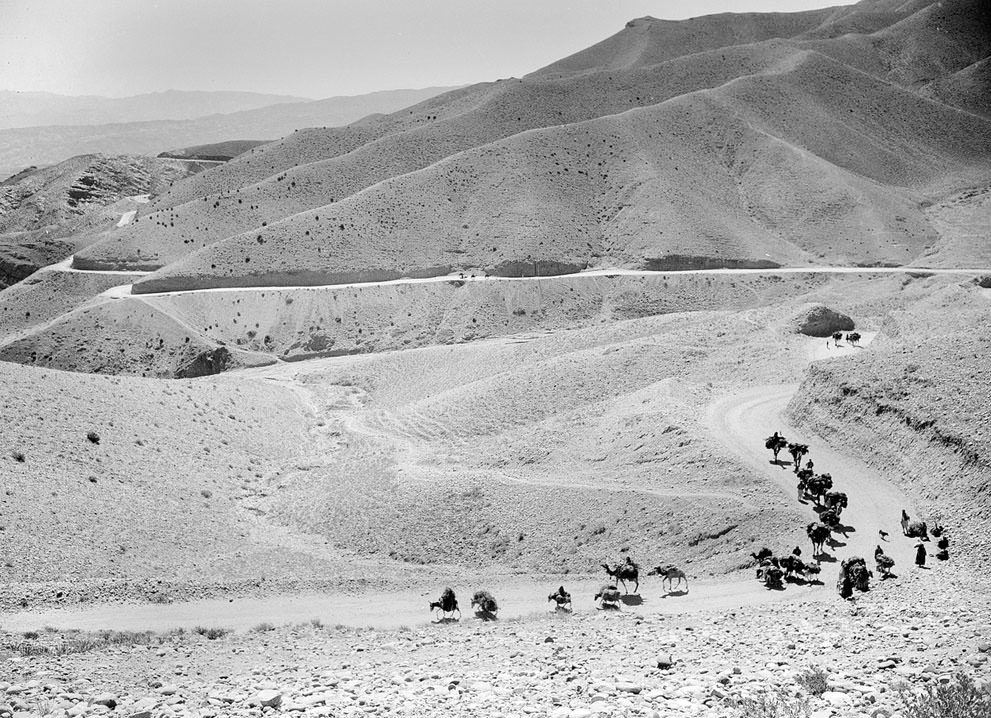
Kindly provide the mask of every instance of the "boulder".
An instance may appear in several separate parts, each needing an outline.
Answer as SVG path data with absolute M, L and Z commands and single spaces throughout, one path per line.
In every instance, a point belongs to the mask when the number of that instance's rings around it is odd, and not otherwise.
M 853 330 L 855 326 L 853 319 L 842 313 L 820 304 L 808 304 L 802 306 L 791 318 L 790 325 L 795 333 L 816 337 L 829 337 L 835 332 L 840 331 L 844 332 Z
M 226 347 L 220 346 L 214 349 L 201 352 L 187 365 L 178 369 L 175 373 L 175 378 L 193 378 L 218 374 L 231 367 L 234 363 L 233 358 Z

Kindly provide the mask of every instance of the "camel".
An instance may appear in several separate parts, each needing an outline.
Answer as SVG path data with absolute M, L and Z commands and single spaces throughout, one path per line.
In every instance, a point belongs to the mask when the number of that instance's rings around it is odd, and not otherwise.
M 447 587 L 443 591 L 439 600 L 434 602 L 429 602 L 429 607 L 431 612 L 437 609 L 441 609 L 442 613 L 442 618 L 446 619 L 448 613 L 452 614 L 456 611 L 459 615 L 461 614 L 455 594 L 451 588 Z
M 825 541 L 830 537 L 831 531 L 829 527 L 817 522 L 812 522 L 807 525 L 807 534 L 812 544 L 813 550 L 813 556 L 823 553 Z
M 555 602 L 555 610 L 560 611 L 571 612 L 572 608 L 572 603 L 571 594 L 566 591 L 563 586 L 560 586 L 557 591 L 548 596 L 548 601 L 552 601 Z
M 788 445 L 787 439 L 784 437 L 779 435 L 777 431 L 765 440 L 765 447 L 773 452 L 773 463 L 778 464 L 778 453 Z
M 819 519 L 821 523 L 826 525 L 833 531 L 843 534 L 844 537 L 848 537 L 847 530 L 845 526 L 841 522 L 839 516 L 835 510 L 831 509 L 826 509 L 820 513 Z
M 658 566 L 650 570 L 647 575 L 662 575 L 662 588 L 665 581 L 669 584 L 668 588 L 669 592 L 673 590 L 673 581 L 676 579 L 679 586 L 683 579 L 686 584 L 686 592 L 688 589 L 688 579 L 684 572 L 680 569 L 672 565 Z
M 830 491 L 825 494 L 824 499 L 825 506 L 834 511 L 839 517 L 843 509 L 847 508 L 848 504 L 848 500 L 847 495 L 843 492 Z
M 857 346 L 862 336 L 857 332 L 851 332 L 846 335 L 847 342 L 854 346 Z
M 808 492 L 812 497 L 817 505 L 819 505 L 823 496 L 832 489 L 833 485 L 831 474 L 827 473 L 823 473 L 814 477 L 807 482 Z
M 618 610 L 620 607 L 620 593 L 616 586 L 611 584 L 608 584 L 601 587 L 599 591 L 594 595 L 594 600 L 598 602 L 601 609 L 614 609 Z
M 831 335 L 835 345 L 838 346 L 839 341 L 843 339 L 843 333 L 839 331 L 835 332 Z
M 912 520 L 904 509 L 902 510 L 901 525 L 903 533 L 906 537 L 914 538 L 917 537 L 924 541 L 929 541 L 927 526 L 924 521 L 916 520 Z
M 757 578 L 763 582 L 766 588 L 771 589 L 779 589 L 783 588 L 783 584 L 782 580 L 784 573 L 781 568 L 767 561 L 758 569 Z
M 799 472 L 802 458 L 809 453 L 809 449 L 808 445 L 795 442 L 787 444 L 788 450 L 793 459 L 794 470 L 796 474 Z
M 891 578 L 892 576 L 891 570 L 895 564 L 894 560 L 885 554 L 882 548 L 878 545 L 875 551 L 875 559 L 876 567 L 881 579 Z
M 837 588 L 841 598 L 851 598 L 854 588 L 863 592 L 869 591 L 869 583 L 870 573 L 866 566 L 866 561 L 860 557 L 855 556 L 846 559 L 842 562 L 837 584 Z
M 758 564 L 765 560 L 773 557 L 773 553 L 768 547 L 762 547 L 758 553 L 751 552 L 750 556 L 751 555 L 755 560 Z
M 473 596 L 470 606 L 476 609 L 476 616 L 488 619 L 494 619 L 498 610 L 498 606 L 496 601 L 492 594 L 484 590 L 478 590 Z
M 779 559 L 779 566 L 784 571 L 784 575 L 786 579 L 798 574 L 805 578 L 810 574 L 818 574 L 820 570 L 819 566 L 807 564 L 800 559 L 797 555 L 793 554 Z
M 619 564 L 614 568 L 610 568 L 608 564 L 601 564 L 607 574 L 622 584 L 625 592 L 629 595 L 627 581 L 634 582 L 634 593 L 638 592 L 639 580 L 639 566 L 628 558 L 625 564 Z

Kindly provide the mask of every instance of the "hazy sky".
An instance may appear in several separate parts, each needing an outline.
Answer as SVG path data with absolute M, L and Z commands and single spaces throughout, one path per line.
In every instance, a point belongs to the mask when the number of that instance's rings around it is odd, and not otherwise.
M 522 75 L 617 33 L 629 19 L 646 15 L 673 20 L 718 12 L 795 11 L 850 2 L 845 0 L 511 0 L 0 0 L 0 89 L 120 96 L 171 89 L 244 90 L 314 97 L 361 93 L 384 89 L 464 84 Z

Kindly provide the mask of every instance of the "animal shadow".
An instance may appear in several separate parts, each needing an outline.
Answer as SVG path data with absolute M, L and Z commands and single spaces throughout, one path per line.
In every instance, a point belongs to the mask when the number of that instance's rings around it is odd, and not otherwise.
M 603 603 L 602 605 L 598 606 L 598 610 L 609 611 L 619 611 L 620 609 L 619 604 Z
M 889 574 L 880 576 L 880 580 L 897 579 L 898 577 L 896 574 L 890 573 Z
M 475 617 L 483 621 L 493 621 L 497 620 L 497 616 L 494 612 L 480 610 L 475 612 Z
M 836 563 L 837 559 L 833 556 L 827 553 L 823 552 L 813 557 L 817 560 L 821 562 Z M 845 545 L 844 543 L 840 545 Z
M 683 596 L 688 594 L 688 589 L 679 589 L 677 590 L 669 591 L 662 596 L 662 598 L 674 597 L 678 597 Z
M 459 622 L 459 618 L 449 617 L 444 617 L 431 622 L 431 623 L 435 625 L 439 625 L 454 624 Z
M 643 604 L 643 598 L 638 594 L 628 594 L 620 597 L 620 599 L 624 605 L 631 606 L 638 606 Z
M 830 538 L 828 542 L 831 548 L 836 548 L 843 547 L 847 546 L 847 543 L 838 540 L 834 538 Z

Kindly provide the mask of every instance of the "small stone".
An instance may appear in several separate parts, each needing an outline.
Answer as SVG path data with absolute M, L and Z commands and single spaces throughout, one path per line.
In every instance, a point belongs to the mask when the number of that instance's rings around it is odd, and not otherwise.
M 660 669 L 668 669 L 672 667 L 674 662 L 672 656 L 669 654 L 659 654 L 657 657 L 657 667 Z
M 278 690 L 270 689 L 266 689 L 258 692 L 251 701 L 263 707 L 278 707 L 282 701 L 282 694 Z
M 832 706 L 839 707 L 846 707 L 852 704 L 852 699 L 845 693 L 834 691 L 826 691 L 819 696 Z
M 96 705 L 104 706 L 112 710 L 115 708 L 118 702 L 116 696 L 110 693 L 104 693 L 98 695 L 91 699 L 91 702 Z

